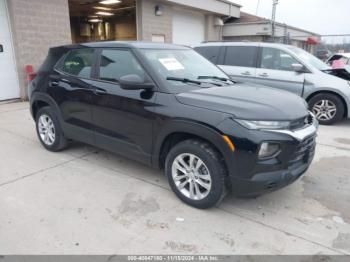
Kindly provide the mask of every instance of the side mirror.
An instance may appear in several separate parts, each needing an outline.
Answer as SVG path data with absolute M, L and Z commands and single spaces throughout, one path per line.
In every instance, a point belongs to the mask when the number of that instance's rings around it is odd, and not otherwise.
M 145 81 L 139 76 L 135 74 L 129 74 L 131 75 L 127 75 L 120 77 L 119 82 L 121 88 L 127 90 L 149 90 L 153 88 L 155 86 L 151 83 L 145 83 Z
M 294 63 L 296 64 L 292 64 L 292 67 L 293 71 L 297 72 L 298 73 L 305 73 L 307 71 L 303 65 L 298 63 Z

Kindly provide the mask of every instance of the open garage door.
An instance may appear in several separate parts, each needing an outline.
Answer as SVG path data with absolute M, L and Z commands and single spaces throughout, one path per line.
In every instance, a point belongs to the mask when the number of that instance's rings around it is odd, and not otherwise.
M 14 53 L 11 35 L 9 20 L 5 0 L 0 0 L 0 100 L 6 100 L 10 99 L 19 98 L 20 94 L 19 87 L 17 71 L 14 57 Z
M 69 0 L 70 19 L 72 36 L 72 43 L 79 43 L 101 41 L 113 41 L 117 40 L 124 41 L 132 41 L 137 39 L 136 20 L 136 4 L 135 0 L 110 0 L 106 1 L 86 0 Z
M 193 46 L 198 44 L 205 40 L 205 16 L 202 14 L 197 12 L 181 10 L 174 10 L 173 19 L 173 43 L 178 44 Z

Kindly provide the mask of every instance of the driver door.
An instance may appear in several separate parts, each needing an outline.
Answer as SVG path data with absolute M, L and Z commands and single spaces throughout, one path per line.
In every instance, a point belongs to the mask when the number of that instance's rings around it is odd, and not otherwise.
M 261 47 L 261 58 L 256 73 L 256 77 L 255 82 L 259 84 L 285 90 L 296 94 L 301 96 L 303 92 L 305 76 L 305 73 L 295 72 L 292 67 L 292 64 L 301 64 L 296 59 L 286 52 L 282 50 L 275 48 L 265 47 Z
M 130 50 L 126 49 L 104 49 L 99 51 L 99 61 L 96 67 L 96 79 L 92 84 L 95 91 L 94 94 L 92 116 L 94 125 L 95 137 L 95 142 L 97 146 L 126 156 L 133 159 L 149 164 L 151 160 L 152 140 L 152 132 L 154 117 L 153 108 L 155 101 L 156 94 L 154 91 L 132 90 L 125 90 L 121 88 L 118 82 L 120 77 L 132 74 L 136 74 L 145 80 L 146 74 L 139 62 Z

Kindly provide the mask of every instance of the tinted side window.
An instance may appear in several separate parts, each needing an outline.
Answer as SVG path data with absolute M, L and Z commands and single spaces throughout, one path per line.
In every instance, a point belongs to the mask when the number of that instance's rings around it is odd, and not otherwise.
M 90 78 L 92 69 L 93 59 L 94 50 L 92 49 L 84 49 L 82 50 L 77 50 L 71 51 L 65 59 L 62 67 L 62 71 L 75 76 L 86 78 Z
M 199 47 L 195 48 L 196 51 L 203 56 L 213 63 L 216 64 L 218 61 L 219 54 L 220 52 L 220 46 L 209 46 L 207 47 Z
M 228 46 L 226 52 L 225 61 L 225 65 L 233 66 L 248 67 L 256 67 L 257 53 L 258 49 L 257 47 L 249 46 Z
M 145 74 L 141 66 L 131 52 L 126 50 L 114 50 L 103 50 L 101 55 L 100 72 L 99 76 L 101 80 L 109 81 L 114 82 L 118 82 L 120 77 L 127 75 L 134 74 L 139 75 L 144 80 Z
M 262 68 L 269 69 L 287 71 L 293 71 L 292 64 L 299 63 L 299 62 L 290 55 L 287 53 L 281 50 L 274 48 L 263 48 L 262 51 L 261 59 L 261 63 L 260 67 Z

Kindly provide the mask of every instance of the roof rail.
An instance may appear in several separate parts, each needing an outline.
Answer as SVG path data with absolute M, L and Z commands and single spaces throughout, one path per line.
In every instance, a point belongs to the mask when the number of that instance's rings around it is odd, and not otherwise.
M 203 41 L 200 43 L 215 43 L 230 42 L 253 42 L 249 40 L 219 40 L 217 41 Z

